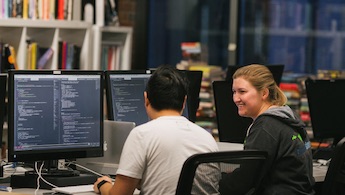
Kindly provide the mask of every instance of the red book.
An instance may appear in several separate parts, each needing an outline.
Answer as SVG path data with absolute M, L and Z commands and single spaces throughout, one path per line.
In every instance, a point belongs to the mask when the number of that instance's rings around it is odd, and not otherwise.
M 62 20 L 64 20 L 64 9 L 65 5 L 63 4 L 65 4 L 65 0 L 58 0 L 57 15 L 57 19 Z
M 280 83 L 280 86 L 279 87 L 283 90 L 288 90 L 299 91 L 299 89 L 298 84 L 294 83 Z
M 65 70 L 66 68 L 67 53 L 67 46 L 68 46 L 66 41 L 63 41 L 62 46 L 62 62 L 61 69 Z

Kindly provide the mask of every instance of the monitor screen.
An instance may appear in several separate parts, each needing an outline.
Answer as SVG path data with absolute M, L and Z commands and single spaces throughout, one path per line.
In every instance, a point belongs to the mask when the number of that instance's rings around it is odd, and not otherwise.
M 68 159 L 103 156 L 103 72 L 99 71 L 55 71 L 51 70 L 33 71 L 23 71 L 9 71 L 9 125 L 8 147 L 9 161 L 32 162 L 42 160 Z
M 146 109 L 144 103 L 144 92 L 148 81 L 151 75 L 154 70 L 126 70 L 121 71 L 106 71 L 105 75 L 106 83 L 106 88 L 107 112 L 109 120 L 121 121 L 134 122 L 136 126 L 140 125 L 149 121 L 150 120 L 146 112 Z M 184 108 L 183 115 L 187 118 L 189 118 L 189 110 Z M 186 107 L 188 108 L 188 101 Z
M 146 111 L 144 103 L 144 92 L 148 81 L 151 75 L 151 70 L 137 70 L 139 71 L 130 70 L 128 71 L 106 71 L 105 75 L 106 83 L 106 88 L 107 112 L 109 120 L 122 121 L 134 122 L 137 126 L 146 122 L 149 121 Z
M 7 108 L 5 100 L 6 99 L 7 83 L 7 75 L 3 74 L 0 74 L 0 92 L 1 90 L 0 97 L 0 142 L 1 140 L 0 144 L 3 140 L 3 127 L 5 118 L 7 114 Z
M 284 70 L 284 65 L 278 64 L 276 65 L 265 65 L 271 72 L 274 78 L 274 79 L 278 86 L 280 86 L 279 85 L 281 81 Z M 232 77 L 236 70 L 243 66 L 228 66 L 227 70 L 226 79 L 228 81 L 232 81 Z
M 213 89 L 215 105 L 216 116 L 217 124 L 219 139 L 222 142 L 243 143 L 246 135 L 247 130 L 253 120 L 251 118 L 241 117 L 238 113 L 238 109 L 236 105 L 233 101 L 232 82 L 224 81 L 215 81 L 211 84 L 213 85 Z
M 306 90 L 308 103 L 311 120 L 312 129 L 314 138 L 319 139 L 334 138 L 336 143 L 338 141 L 343 137 L 345 137 L 344 119 L 345 113 L 345 79 L 329 80 L 318 80 L 306 79 L 305 84 Z
M 188 97 L 187 96 L 188 115 L 190 121 L 195 122 L 196 120 L 196 114 L 199 107 L 200 99 L 199 97 L 201 86 L 203 72 L 202 71 L 190 70 L 184 70 L 185 74 L 189 82 Z

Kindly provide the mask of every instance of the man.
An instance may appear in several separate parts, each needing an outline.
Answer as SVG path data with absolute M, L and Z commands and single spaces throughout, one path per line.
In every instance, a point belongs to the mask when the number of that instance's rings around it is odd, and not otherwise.
M 181 116 L 187 97 L 187 92 L 188 86 L 187 81 L 179 71 L 174 68 L 167 66 L 161 66 L 153 73 L 148 82 L 144 93 L 146 112 L 152 120 L 133 129 L 127 139 L 123 149 L 115 181 L 113 185 L 109 177 L 102 177 L 97 180 L 94 185 L 95 192 L 103 195 L 112 194 L 133 194 L 135 188 L 139 188 L 142 194 L 165 194 L 163 195 L 175 194 L 177 184 L 182 166 L 186 159 L 193 154 L 218 151 L 217 145 L 210 133 Z M 218 194 L 218 181 L 216 177 L 213 185 L 206 187 L 209 194 Z M 197 185 L 202 189 L 204 186 Z M 200 191 L 206 191 L 201 189 Z

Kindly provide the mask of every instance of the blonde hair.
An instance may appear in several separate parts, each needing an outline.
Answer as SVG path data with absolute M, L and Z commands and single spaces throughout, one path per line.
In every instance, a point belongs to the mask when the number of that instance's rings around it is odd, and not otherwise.
M 266 66 L 258 64 L 253 64 L 251 65 L 245 66 L 238 69 L 234 74 L 232 78 L 235 79 L 241 77 L 243 78 L 253 85 L 256 89 L 256 90 L 261 91 L 266 88 L 269 90 L 269 96 L 268 101 L 274 105 L 281 106 L 285 105 L 287 101 L 287 97 L 286 96 L 283 92 L 278 86 L 274 80 L 273 76 L 269 69 Z

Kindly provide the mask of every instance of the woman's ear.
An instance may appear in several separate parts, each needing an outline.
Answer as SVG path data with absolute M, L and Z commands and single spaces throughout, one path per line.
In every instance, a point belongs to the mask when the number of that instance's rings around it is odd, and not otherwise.
M 264 98 L 266 100 L 269 96 L 269 89 L 267 88 L 265 88 L 262 93 L 263 100 Z

